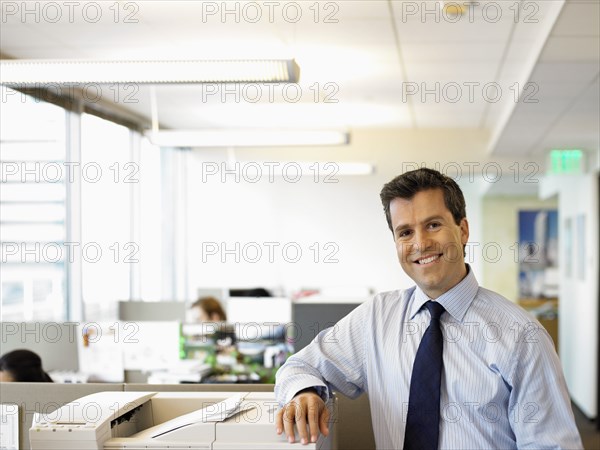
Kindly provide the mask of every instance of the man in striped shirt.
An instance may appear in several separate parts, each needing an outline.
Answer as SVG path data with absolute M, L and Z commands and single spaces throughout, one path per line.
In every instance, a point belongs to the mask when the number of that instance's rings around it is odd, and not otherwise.
M 307 347 L 290 358 L 277 374 L 276 394 L 282 408 L 277 415 L 276 432 L 286 434 L 290 442 L 295 442 L 294 423 L 302 443 L 315 442 L 320 432 L 327 436 L 329 414 L 324 402 L 336 391 L 352 398 L 368 391 L 376 445 L 380 449 L 410 448 L 405 437 L 412 369 L 420 342 L 430 322 L 430 314 L 424 303 L 433 301 L 444 307 L 439 321 L 443 337 L 443 370 L 441 376 L 439 424 L 434 425 L 439 434 L 437 448 L 447 449 L 551 449 L 581 449 L 582 445 L 574 420 L 563 374 L 550 337 L 534 318 L 502 296 L 479 286 L 472 271 L 464 261 L 465 249 L 469 234 L 464 197 L 455 181 L 434 170 L 422 168 L 399 176 L 382 187 L 381 198 L 389 227 L 392 232 L 401 266 L 416 285 L 409 289 L 381 293 L 357 308 L 333 327 L 324 331 Z

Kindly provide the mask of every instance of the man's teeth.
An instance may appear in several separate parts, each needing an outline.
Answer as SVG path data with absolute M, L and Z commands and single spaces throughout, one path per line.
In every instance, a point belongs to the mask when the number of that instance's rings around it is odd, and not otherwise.
M 425 259 L 418 260 L 418 263 L 421 264 L 427 264 L 432 262 L 439 258 L 439 255 L 436 255 L 429 257 Z

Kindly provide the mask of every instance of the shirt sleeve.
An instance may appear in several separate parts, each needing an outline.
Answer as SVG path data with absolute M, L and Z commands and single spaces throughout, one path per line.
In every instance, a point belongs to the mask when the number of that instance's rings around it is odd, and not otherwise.
M 339 392 L 351 398 L 358 397 L 365 389 L 365 331 L 367 327 L 368 317 L 372 302 L 367 302 L 358 307 L 332 327 L 321 331 L 310 344 L 299 352 L 291 356 L 279 370 L 276 375 L 275 395 L 281 406 L 289 402 L 298 391 L 309 387 L 315 387 L 325 402 L 331 397 L 333 391 Z M 308 330 L 300 330 L 300 332 L 308 332 Z
M 515 354 L 513 375 L 511 381 L 512 389 L 509 402 L 509 418 L 519 449 L 584 449 L 576 426 L 562 369 L 551 339 L 545 329 L 537 322 L 532 322 L 526 325 L 520 336 Z

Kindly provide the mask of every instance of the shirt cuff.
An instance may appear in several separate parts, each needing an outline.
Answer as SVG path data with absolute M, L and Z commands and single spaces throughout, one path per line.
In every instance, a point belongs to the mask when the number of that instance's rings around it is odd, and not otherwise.
M 330 399 L 330 393 L 328 387 L 323 384 L 317 385 L 312 382 L 306 383 L 306 382 L 301 385 L 299 385 L 289 391 L 289 392 L 293 393 L 286 399 L 286 403 L 288 403 L 302 390 L 310 388 L 314 388 L 323 401 L 326 402 Z
M 305 388 L 295 393 L 292 397 L 293 398 L 304 391 L 310 391 L 314 392 L 321 397 L 321 398 L 325 403 L 329 399 L 328 390 L 326 387 L 322 386 L 311 386 L 306 388 Z

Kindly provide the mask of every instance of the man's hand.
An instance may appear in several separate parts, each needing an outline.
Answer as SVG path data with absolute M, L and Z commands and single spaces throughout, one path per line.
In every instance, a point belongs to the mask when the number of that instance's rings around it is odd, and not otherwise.
M 295 442 L 294 428 L 294 424 L 297 424 L 299 437 L 302 444 L 309 444 L 309 439 L 307 429 L 307 425 L 310 432 L 310 442 L 316 442 L 319 435 L 319 431 L 326 437 L 329 433 L 328 426 L 329 412 L 320 396 L 313 391 L 301 391 L 286 405 L 277 413 L 276 420 L 276 426 L 277 434 L 281 434 L 284 430 L 290 444 Z

